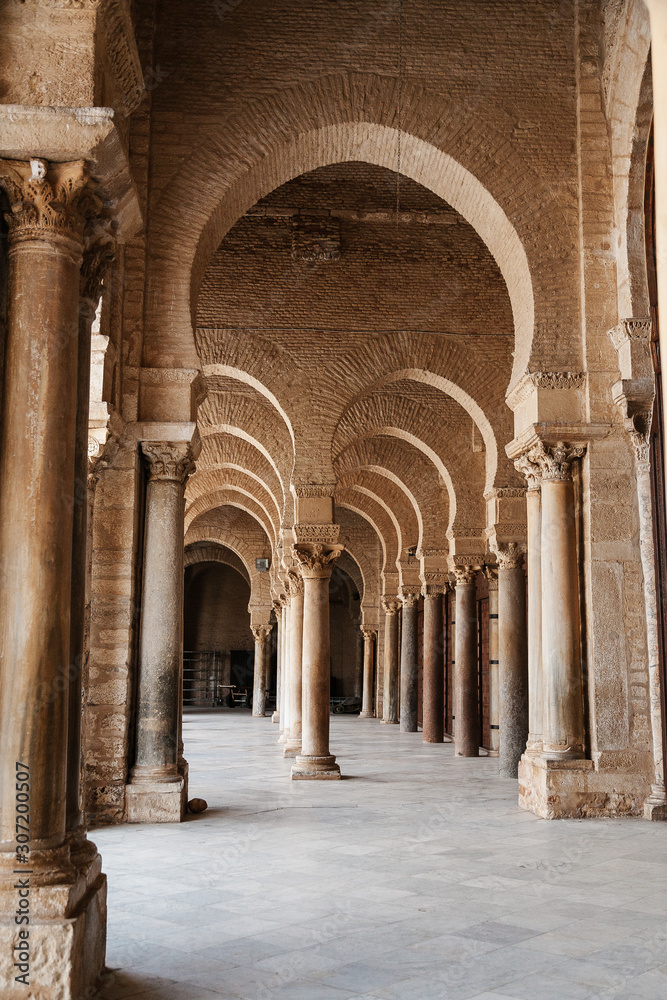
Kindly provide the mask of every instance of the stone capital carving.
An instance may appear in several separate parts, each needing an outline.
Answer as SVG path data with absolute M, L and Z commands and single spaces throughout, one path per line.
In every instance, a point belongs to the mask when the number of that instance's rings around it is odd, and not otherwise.
M 304 592 L 304 584 L 303 577 L 296 571 L 292 570 L 287 575 L 287 584 L 289 589 L 290 597 L 298 596 L 302 596 Z
M 183 483 L 195 468 L 190 444 L 185 442 L 142 441 L 141 445 L 142 451 L 147 460 L 149 468 L 149 481 L 171 480 Z
M 629 340 L 634 340 L 650 342 L 652 330 L 652 321 L 649 317 L 640 319 L 632 318 L 624 319 L 615 327 L 608 331 L 608 337 L 615 350 L 619 351 L 624 344 Z
M 425 600 L 441 597 L 448 591 L 450 585 L 446 582 L 424 582 L 421 589 L 421 594 Z
M 297 545 L 304 544 L 310 544 L 333 545 L 337 542 L 340 530 L 339 524 L 294 524 L 293 531 L 294 540 Z
M 400 611 L 400 602 L 397 597 L 387 596 L 382 596 L 381 601 L 385 615 L 390 616 L 394 616 Z
M 550 372 L 538 371 L 529 374 L 530 381 L 537 387 L 555 390 L 570 389 L 579 389 L 585 386 L 586 378 L 586 374 L 581 372 L 562 371 L 558 372 Z
M 370 642 L 374 642 L 377 637 L 377 629 L 364 626 L 361 627 L 361 632 L 365 641 Z
M 333 496 L 335 489 L 335 483 L 326 483 L 322 484 L 293 484 L 292 491 L 297 498 L 323 498 Z
M 281 621 L 283 608 L 283 604 L 281 600 L 272 600 L 272 605 L 277 621 Z
M 273 626 L 269 623 L 265 624 L 253 625 L 250 627 L 256 642 L 263 645 L 267 642 Z
M 404 588 L 401 588 L 400 599 L 402 607 L 410 609 L 417 606 L 420 596 L 420 592 Z
M 524 499 L 527 490 L 523 487 L 495 487 L 483 493 L 486 501 L 493 499 Z
M 541 483 L 542 473 L 541 467 L 538 462 L 531 458 L 530 451 L 522 455 L 514 461 L 515 469 L 526 478 L 528 489 L 538 489 Z
M 498 563 L 500 569 L 517 569 L 523 566 L 525 551 L 524 546 L 516 542 L 503 543 L 497 543 L 494 548 Z
M 571 465 L 572 461 L 582 457 L 585 453 L 585 446 L 570 445 L 563 441 L 558 441 L 555 445 L 549 446 L 541 442 L 530 450 L 528 457 L 531 461 L 536 463 L 540 468 L 542 481 L 564 481 L 568 482 L 572 480 Z
M 299 544 L 295 545 L 293 550 L 295 559 L 298 561 L 303 579 L 318 579 L 327 578 L 331 575 L 334 560 L 338 558 L 344 549 L 344 545 L 326 545 L 319 543 L 307 545 Z
M 650 435 L 649 431 L 633 430 L 629 433 L 639 471 L 649 472 L 650 468 Z
M 110 226 L 95 233 L 94 237 L 86 241 L 84 248 L 81 268 L 80 283 L 80 296 L 83 301 L 90 304 L 91 310 L 95 309 L 103 291 L 103 283 L 108 274 L 115 255 L 115 245 Z
M 94 195 L 89 187 L 89 169 L 85 159 L 61 163 L 51 163 L 36 156 L 28 161 L 0 160 L 0 187 L 5 190 L 10 202 L 10 210 L 6 215 L 12 241 L 65 236 L 80 242 L 86 220 L 91 213 L 101 208 L 101 200 Z
M 478 571 L 478 567 L 473 565 L 456 565 L 453 570 L 456 582 L 456 586 L 464 586 L 474 584 L 476 576 Z
M 483 571 L 488 583 L 488 587 L 489 591 L 497 591 L 498 587 L 498 567 L 486 564 L 484 567 Z

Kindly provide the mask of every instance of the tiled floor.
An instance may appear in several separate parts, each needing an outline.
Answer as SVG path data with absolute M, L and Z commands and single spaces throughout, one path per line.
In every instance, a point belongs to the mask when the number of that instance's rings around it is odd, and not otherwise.
M 289 762 L 282 759 L 272 721 L 231 713 L 187 715 L 184 722 L 186 755 L 190 762 L 190 794 L 207 798 L 209 811 L 182 824 L 109 828 L 95 832 L 109 878 L 109 977 L 102 993 L 106 1000 L 214 1000 L 219 997 L 253 1000 L 493 1000 L 667 1000 L 667 826 L 638 820 L 544 822 L 516 808 L 516 782 L 498 778 L 494 759 L 454 760 L 452 746 L 423 746 L 421 736 L 353 717 L 332 718 L 332 745 L 347 779 L 340 782 L 289 782 Z

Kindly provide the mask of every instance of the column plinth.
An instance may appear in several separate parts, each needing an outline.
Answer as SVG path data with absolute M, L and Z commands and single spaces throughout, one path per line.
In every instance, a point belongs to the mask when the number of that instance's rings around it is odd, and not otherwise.
M 418 724 L 417 720 L 418 710 L 418 646 L 417 625 L 419 593 L 404 592 L 401 596 L 402 614 L 401 645 L 400 676 L 400 709 L 399 714 L 400 722 L 399 727 L 401 732 L 417 732 Z
M 377 630 L 372 628 L 362 627 L 361 631 L 364 640 L 363 677 L 362 700 L 362 707 L 359 718 L 366 719 L 374 717 L 373 704 L 374 660 L 374 646 L 377 635 Z
M 398 637 L 398 614 L 401 606 L 397 597 L 382 596 L 382 604 L 385 614 L 384 670 L 383 687 L 383 716 L 381 720 L 383 724 L 398 724 L 398 674 L 399 660 Z
M 142 609 L 138 673 L 136 758 L 126 790 L 126 810 L 128 823 L 180 822 L 185 808 L 184 760 L 179 763 L 179 724 L 181 695 L 182 637 L 184 483 L 193 466 L 190 442 L 142 442 L 142 450 L 150 466 L 146 500 Z
M 330 681 L 329 583 L 334 561 L 343 550 L 343 545 L 315 544 L 296 544 L 294 551 L 301 570 L 304 585 L 303 606 L 302 698 L 302 751 L 296 758 L 291 771 L 292 780 L 324 780 L 340 778 L 340 769 L 329 749 Z
M 290 722 L 289 733 L 285 742 L 284 757 L 296 757 L 302 751 L 302 702 L 303 698 L 302 685 L 303 626 L 304 608 L 304 583 L 300 573 L 293 571 L 287 575 L 291 601 L 290 624 L 290 663 L 289 678 Z
M 444 643 L 443 596 L 445 592 L 445 586 L 430 583 L 423 586 L 424 606 L 423 668 L 423 743 L 444 743 Z
M 477 651 L 476 566 L 455 566 L 456 588 L 455 678 L 455 756 L 479 757 L 480 728 L 479 709 Z
M 36 158 L 29 161 L 0 161 L 0 186 L 9 194 L 8 307 L 0 450 L 0 633 L 3 639 L 0 666 L 0 759 L 2 795 L 0 821 L 0 912 L 13 915 L 18 904 L 15 869 L 24 869 L 30 892 L 30 951 L 41 959 L 31 964 L 29 994 L 39 1000 L 52 996 L 55 982 L 60 1000 L 74 1000 L 92 988 L 104 965 L 106 928 L 106 881 L 95 845 L 86 842 L 82 826 L 78 782 L 68 790 L 68 732 L 70 760 L 80 753 L 80 730 L 68 720 L 70 696 L 79 708 L 81 656 L 72 639 L 72 576 L 77 430 L 80 277 L 85 226 L 100 205 L 88 185 L 88 169 L 84 161 L 55 164 Z M 12 952 L 21 928 L 12 919 L 0 924 L 0 977 L 13 983 Z M 17 840 L 17 783 L 29 785 L 29 845 Z M 86 503 L 86 477 L 84 472 L 81 500 Z M 28 858 L 26 865 L 16 862 L 19 854 Z

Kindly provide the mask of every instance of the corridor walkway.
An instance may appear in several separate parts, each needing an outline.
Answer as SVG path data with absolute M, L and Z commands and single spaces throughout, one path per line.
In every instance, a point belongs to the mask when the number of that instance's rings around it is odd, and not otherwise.
M 346 780 L 338 782 L 290 782 L 272 721 L 232 713 L 185 715 L 185 752 L 190 764 L 190 795 L 207 798 L 209 811 L 182 824 L 107 828 L 93 832 L 109 877 L 109 938 L 107 965 L 116 971 L 103 989 L 104 1000 L 214 1000 L 217 996 L 258 1000 L 467 1000 L 586 1000 L 657 1000 L 667 997 L 667 827 L 642 821 L 542 821 L 516 807 L 516 781 L 497 777 L 497 762 L 489 758 L 454 760 L 452 746 L 422 745 L 421 736 L 353 717 L 332 717 L 332 745 Z

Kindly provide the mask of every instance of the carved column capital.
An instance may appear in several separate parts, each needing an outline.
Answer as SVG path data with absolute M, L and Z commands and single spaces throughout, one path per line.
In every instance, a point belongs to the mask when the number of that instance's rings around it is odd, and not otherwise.
M 294 570 L 290 570 L 287 575 L 287 585 L 289 589 L 290 597 L 298 596 L 302 596 L 304 592 L 304 583 L 303 578 L 300 573 Z
M 360 629 L 362 634 L 365 641 L 370 642 L 374 642 L 377 637 L 377 629 L 369 627 L 363 626 Z
M 313 544 L 298 544 L 293 547 L 294 556 L 299 564 L 303 579 L 316 579 L 327 578 L 331 575 L 334 560 L 339 557 L 344 549 L 344 545 L 328 545 L 320 543 Z
M 85 159 L 61 163 L 51 163 L 41 158 L 35 157 L 28 160 L 0 160 L 0 185 L 7 193 L 10 203 L 10 210 L 6 215 L 10 231 L 10 243 L 33 239 L 69 239 L 80 245 L 86 220 L 101 207 L 101 201 L 89 186 L 89 169 Z
M 420 596 L 420 592 L 402 588 L 400 596 L 400 602 L 402 607 L 410 609 L 417 606 Z
M 280 622 L 282 618 L 283 604 L 281 600 L 277 600 L 272 601 L 272 605 L 277 621 Z
M 400 611 L 400 602 L 397 597 L 387 596 L 382 596 L 381 601 L 383 609 L 386 615 L 390 617 L 394 616 Z
M 488 564 L 484 566 L 483 572 L 488 582 L 488 587 L 489 591 L 498 591 L 498 567 L 489 565 Z
M 470 585 L 474 584 L 476 576 L 478 571 L 478 567 L 473 565 L 456 565 L 453 570 L 456 582 L 456 587 Z
M 500 569 L 517 569 L 522 567 L 524 562 L 525 548 L 522 544 L 515 542 L 504 543 L 497 543 L 494 550 L 498 563 Z
M 83 252 L 80 280 L 80 297 L 83 303 L 87 304 L 93 313 L 103 291 L 103 283 L 108 274 L 115 255 L 115 245 L 113 235 L 109 226 L 97 230 L 94 237 L 86 241 Z
M 273 626 L 269 623 L 266 624 L 254 625 L 251 628 L 255 641 L 263 645 L 267 642 Z
M 571 465 L 574 460 L 582 457 L 586 450 L 584 445 L 571 445 L 559 440 L 555 445 L 551 446 L 541 442 L 533 447 L 528 454 L 529 460 L 540 467 L 542 482 L 553 481 L 571 482 L 572 478 Z
M 514 464 L 516 470 L 525 477 L 527 484 L 528 490 L 539 489 L 542 477 L 542 472 L 540 464 L 532 457 L 530 451 L 515 459 Z
M 184 483 L 187 478 L 195 469 L 190 442 L 142 441 L 141 445 L 142 451 L 147 460 L 149 468 L 149 481 L 169 480 Z
M 421 594 L 425 600 L 438 598 L 446 594 L 449 588 L 448 582 L 440 582 L 424 581 L 421 590 Z

